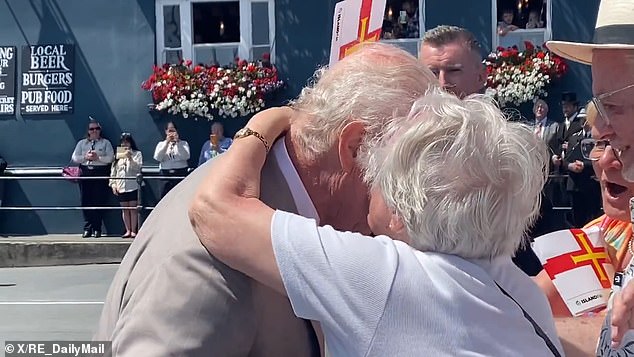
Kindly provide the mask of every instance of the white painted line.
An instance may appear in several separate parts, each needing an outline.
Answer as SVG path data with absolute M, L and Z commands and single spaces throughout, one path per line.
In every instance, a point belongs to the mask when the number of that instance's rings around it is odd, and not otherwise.
M 0 301 L 0 305 L 103 305 L 105 302 L 91 301 Z

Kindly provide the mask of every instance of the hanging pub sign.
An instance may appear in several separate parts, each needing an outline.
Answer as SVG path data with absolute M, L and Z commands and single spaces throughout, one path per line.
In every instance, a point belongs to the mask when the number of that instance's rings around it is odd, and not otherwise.
M 40 45 L 24 46 L 22 51 L 20 107 L 22 115 L 43 114 L 69 114 L 73 112 L 74 82 L 74 45 L 62 44 L 55 45 Z
M 16 67 L 16 47 L 10 46 L 0 46 L 0 115 L 15 115 L 15 92 L 16 87 L 15 83 Z

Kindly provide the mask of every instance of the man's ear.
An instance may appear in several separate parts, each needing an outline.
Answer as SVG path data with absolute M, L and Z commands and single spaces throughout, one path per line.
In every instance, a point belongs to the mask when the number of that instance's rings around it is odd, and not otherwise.
M 346 172 L 351 172 L 355 169 L 358 152 L 365 133 L 365 124 L 359 121 L 353 121 L 345 126 L 339 136 L 339 141 L 338 150 L 339 158 L 342 169 Z
M 405 229 L 405 226 L 402 220 L 399 216 L 394 213 L 392 213 L 390 218 L 389 227 L 392 231 L 400 233 L 403 233 Z

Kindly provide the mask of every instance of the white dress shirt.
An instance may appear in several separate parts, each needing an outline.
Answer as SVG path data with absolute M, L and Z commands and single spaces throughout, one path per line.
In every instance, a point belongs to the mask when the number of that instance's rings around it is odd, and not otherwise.
M 310 197 L 304 186 L 298 173 L 291 160 L 286 147 L 284 138 L 281 138 L 273 145 L 272 152 L 285 179 L 295 203 L 298 214 L 299 214 L 305 217 L 314 219 L 319 222 L 318 214 Z
M 542 120 L 536 121 L 535 126 L 536 130 L 535 132 L 537 136 L 541 139 L 543 139 L 544 130 L 546 129 L 547 121 L 548 120 L 545 116 Z
M 105 166 L 110 164 L 114 158 L 114 152 L 111 144 L 106 138 L 101 138 L 97 140 L 82 139 L 77 144 L 72 155 L 72 161 L 78 164 L 86 166 Z M 91 150 L 95 151 L 98 155 L 98 159 L 93 161 L 85 159 L 85 155 Z

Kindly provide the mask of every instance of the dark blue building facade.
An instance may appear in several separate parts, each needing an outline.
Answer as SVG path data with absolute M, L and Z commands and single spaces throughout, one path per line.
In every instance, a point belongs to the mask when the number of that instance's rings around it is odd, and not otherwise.
M 152 97 L 139 86 L 150 75 L 153 64 L 164 62 L 174 56 L 224 59 L 235 56 L 255 58 L 267 51 L 288 85 L 267 104 L 274 105 L 296 96 L 318 66 L 326 63 L 329 55 L 330 37 L 334 0 L 307 1 L 291 0 L 243 0 L 227 1 L 226 12 L 239 19 L 237 26 L 217 16 L 213 7 L 203 0 L 106 0 L 8 0 L 0 3 L 0 46 L 17 46 L 15 101 L 20 101 L 23 45 L 74 44 L 73 85 L 73 113 L 53 114 L 21 114 L 19 102 L 14 115 L 0 116 L 0 153 L 9 163 L 8 173 L 11 177 L 60 176 L 61 168 L 69 163 L 73 147 L 85 134 L 89 115 L 101 121 L 104 136 L 115 144 L 121 132 L 132 132 L 144 155 L 146 171 L 151 175 L 158 165 L 152 158 L 155 145 L 163 136 L 163 127 L 167 120 L 176 119 L 182 137 L 190 143 L 192 154 L 190 165 L 195 166 L 202 143 L 208 138 L 210 123 L 206 120 L 193 120 L 159 115 L 147 109 Z M 488 51 L 494 43 L 494 15 L 501 0 L 453 0 L 416 0 L 409 3 L 422 30 L 442 24 L 460 25 L 473 31 Z M 69 207 L 79 205 L 78 185 L 62 180 L 25 180 L 6 180 L 2 206 L 38 207 L 51 206 Z M 0 234 L 80 233 L 82 217 L 78 210 L 0 210 Z M 591 41 L 599 0 L 548 0 L 550 38 L 580 41 Z M 558 90 L 575 90 L 582 100 L 589 98 L 591 81 L 588 67 L 571 64 L 569 74 L 552 91 L 552 110 L 557 110 Z M 118 210 L 108 213 L 106 233 L 119 234 L 122 226 Z M 144 205 L 153 206 L 159 197 L 155 181 L 143 187 Z M 222 119 L 227 136 L 232 135 L 248 118 Z M 415 52 L 419 38 L 387 40 Z M 405 0 L 387 0 L 391 16 L 398 16 Z M 205 31 L 205 25 L 220 31 Z M 230 37 L 239 32 L 238 42 Z

